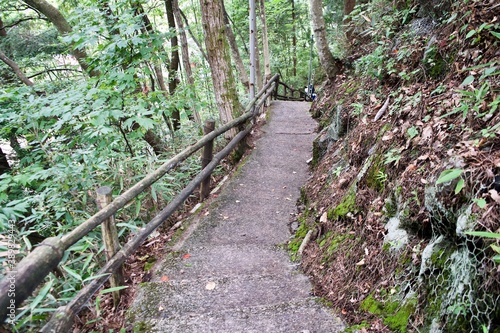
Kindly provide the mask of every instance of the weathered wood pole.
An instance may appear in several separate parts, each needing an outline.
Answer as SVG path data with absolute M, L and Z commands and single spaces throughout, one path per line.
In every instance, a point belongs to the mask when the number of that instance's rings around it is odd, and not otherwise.
M 106 255 L 106 260 L 108 261 L 120 250 L 120 246 L 114 216 L 111 216 L 101 224 L 102 238 L 104 242 Z M 97 201 L 98 209 L 101 210 L 111 203 L 112 199 L 112 189 L 108 186 L 103 186 L 97 189 Z M 123 283 L 123 279 L 122 268 L 120 267 L 110 278 L 110 284 L 111 288 L 120 287 Z M 115 307 L 120 303 L 120 290 L 112 291 L 113 301 Z
M 202 170 L 212 161 L 213 155 L 213 140 L 209 140 L 204 147 L 203 151 L 202 162 Z M 200 201 L 201 201 L 208 197 L 210 192 L 210 187 L 211 173 L 202 181 L 200 188 Z M 204 124 L 204 135 L 206 135 L 215 130 L 215 121 L 212 119 L 207 119 Z

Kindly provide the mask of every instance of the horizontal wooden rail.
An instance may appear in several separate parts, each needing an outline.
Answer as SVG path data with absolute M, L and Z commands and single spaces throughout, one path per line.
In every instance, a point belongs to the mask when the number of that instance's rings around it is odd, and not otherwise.
M 57 267 L 67 249 L 131 201 L 139 194 L 161 178 L 169 171 L 201 148 L 210 141 L 229 130 L 242 124 L 257 114 L 250 112 L 254 104 L 258 110 L 268 96 L 274 93 L 277 86 L 275 83 L 280 79 L 276 74 L 247 105 L 242 115 L 204 136 L 194 144 L 188 147 L 155 170 L 84 222 L 64 236 L 48 238 L 41 243 L 10 272 L 14 274 L 14 278 L 8 273 L 0 282 L 0 320 L 4 322 L 13 301 L 16 308 L 33 293 L 49 273 Z M 236 136 L 212 161 L 174 200 L 151 221 L 141 233 L 137 235 L 128 243 L 98 272 L 105 275 L 99 276 L 81 291 L 91 291 L 90 295 L 84 295 L 85 302 L 83 302 L 77 297 L 61 310 L 56 312 L 52 318 L 61 318 L 61 314 L 76 313 L 81 307 L 99 288 L 109 278 L 110 274 L 118 269 L 125 259 L 131 253 L 190 195 L 199 184 L 193 185 L 199 178 L 206 176 L 205 169 L 211 169 L 208 173 L 215 168 L 212 163 L 217 163 L 225 156 L 222 152 L 230 151 L 241 138 L 247 135 L 250 129 L 247 128 Z M 51 328 L 48 332 L 67 332 L 63 330 L 58 331 Z M 15 298 L 10 296 L 13 289 L 15 290 Z M 240 138 L 233 144 L 236 138 Z M 57 327 L 56 323 L 51 327 Z
M 295 89 L 282 82 L 278 82 L 278 85 L 276 89 L 275 98 L 280 100 L 299 101 L 303 101 L 307 98 L 305 92 L 299 89 Z M 283 94 L 279 94 L 279 86 L 283 87 Z M 292 95 L 288 95 L 288 91 L 290 94 Z

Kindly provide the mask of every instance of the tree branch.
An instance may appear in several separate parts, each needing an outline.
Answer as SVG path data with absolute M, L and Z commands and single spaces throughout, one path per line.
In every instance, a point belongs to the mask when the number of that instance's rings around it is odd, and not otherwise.
M 1 50 L 0 52 L 0 60 L 1 60 L 8 66 L 13 70 L 16 75 L 22 82 L 28 86 L 33 86 L 34 84 L 21 70 L 17 64 L 17 63 L 12 60 L 5 55 Z
M 37 76 L 50 72 L 63 71 L 71 71 L 80 73 L 84 73 L 80 70 L 68 68 L 55 68 L 53 69 L 48 69 L 32 75 L 31 75 L 26 78 L 30 79 Z

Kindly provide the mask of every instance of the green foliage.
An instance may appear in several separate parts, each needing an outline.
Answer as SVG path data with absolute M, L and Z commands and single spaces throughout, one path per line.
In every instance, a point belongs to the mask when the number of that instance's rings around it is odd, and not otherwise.
M 360 309 L 382 317 L 385 324 L 393 330 L 400 332 L 406 332 L 410 316 L 415 312 L 417 301 L 414 297 L 407 300 L 399 300 L 396 296 L 384 291 L 384 292 L 380 294 L 385 294 L 385 299 L 378 301 L 373 294 L 368 295 L 363 301 L 360 306 Z

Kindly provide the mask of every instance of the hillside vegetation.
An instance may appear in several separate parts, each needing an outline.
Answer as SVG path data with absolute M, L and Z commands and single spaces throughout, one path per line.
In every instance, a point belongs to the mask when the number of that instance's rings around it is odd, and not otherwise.
M 352 326 L 351 331 L 368 332 L 391 331 L 406 332 L 500 332 L 499 214 L 500 200 L 500 142 L 499 85 L 500 43 L 499 4 L 494 1 L 406 1 L 379 1 L 355 6 L 348 28 L 352 35 L 350 50 L 343 58 L 343 71 L 333 84 L 324 84 L 311 110 L 320 123 L 320 132 L 314 144 L 313 175 L 303 189 L 298 228 L 288 247 L 295 252 L 308 231 L 313 230 L 313 236 L 301 258 L 303 269 L 313 277 L 316 293 L 332 303 Z

